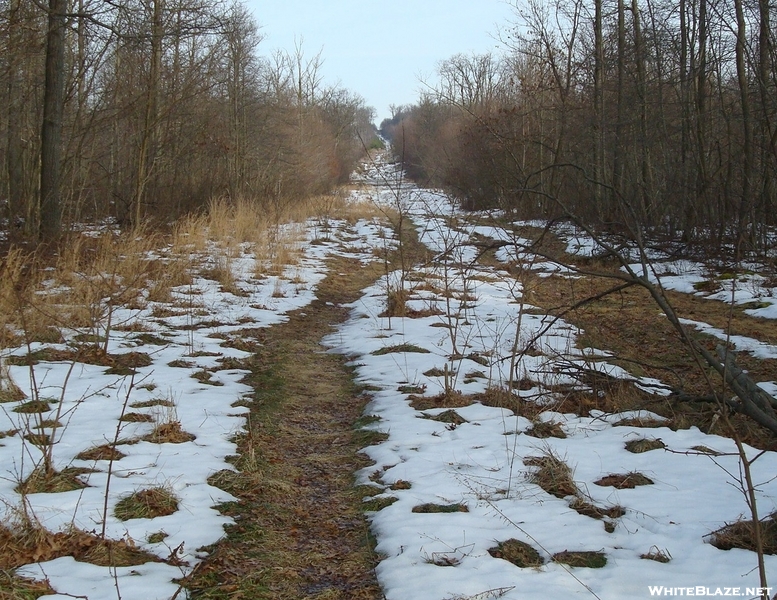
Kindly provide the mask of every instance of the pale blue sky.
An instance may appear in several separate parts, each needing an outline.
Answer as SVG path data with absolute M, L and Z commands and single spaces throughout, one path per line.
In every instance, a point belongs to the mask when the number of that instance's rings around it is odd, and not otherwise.
M 513 20 L 513 12 L 507 0 L 245 0 L 253 12 L 265 38 L 260 47 L 260 52 L 266 55 L 279 48 L 293 50 L 296 39 L 302 38 L 306 56 L 313 56 L 322 49 L 323 71 L 327 84 L 336 83 L 362 96 L 377 112 L 377 123 L 389 115 L 388 104 L 409 104 L 417 100 L 422 78 L 432 81 L 437 62 L 458 53 L 499 51 L 498 30 Z

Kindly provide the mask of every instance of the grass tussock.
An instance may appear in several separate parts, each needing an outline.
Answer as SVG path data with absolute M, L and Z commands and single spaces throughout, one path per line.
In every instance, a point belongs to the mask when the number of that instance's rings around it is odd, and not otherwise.
M 638 439 L 628 441 L 625 445 L 626 450 L 633 453 L 642 453 L 654 450 L 666 448 L 666 444 L 659 439 L 640 438 Z
M 554 562 L 565 564 L 572 567 L 599 568 L 603 568 L 607 563 L 606 555 L 602 552 L 596 551 L 565 551 L 554 554 L 552 558 Z
M 382 496 L 380 497 L 374 497 L 363 501 L 362 507 L 365 512 L 377 512 L 391 505 L 399 499 L 392 496 Z
M 436 367 L 426 371 L 423 374 L 428 377 L 454 377 L 457 371 L 449 369 L 446 364 L 445 369 L 441 369 Z
M 144 408 L 159 407 L 172 408 L 176 405 L 170 400 L 161 398 L 158 398 L 150 400 L 132 403 L 130 407 L 135 409 Z
M 109 444 L 103 444 L 105 445 L 95 446 L 79 453 L 75 458 L 79 460 L 90 461 L 100 461 L 98 460 L 115 461 L 120 460 L 126 456 L 113 445 Z
M 153 417 L 149 415 L 143 413 L 133 412 L 126 412 L 119 420 L 123 422 L 138 423 L 149 423 L 154 421 Z
M 503 559 L 521 568 L 536 568 L 540 567 L 545 563 L 544 559 L 536 549 L 530 545 L 517 539 L 512 538 L 499 543 L 488 550 L 489 554 L 493 557 Z
M 0 440 L 1 440 L 7 437 L 11 437 L 17 434 L 20 431 L 17 429 L 9 429 L 11 430 L 0 431 Z
M 377 356 L 385 355 L 393 353 L 430 353 L 430 351 L 417 345 L 406 343 L 384 347 L 374 351 L 370 354 Z
M 655 546 L 653 546 L 648 552 L 640 555 L 640 559 L 651 560 L 656 562 L 665 563 L 670 562 L 672 558 L 670 553 L 666 550 L 662 550 Z
M 399 479 L 390 486 L 390 489 L 395 490 L 406 490 L 412 488 L 412 484 L 407 481 Z
M 601 520 L 606 518 L 615 519 L 622 517 L 625 513 L 625 509 L 618 505 L 602 507 L 597 505 L 588 499 L 582 496 L 577 496 L 570 502 L 569 506 L 579 514 L 598 520 Z
M 209 371 L 205 369 L 202 369 L 191 374 L 190 376 L 196 380 L 203 384 L 214 386 L 222 386 L 225 385 L 221 382 L 213 379 L 213 374 Z
M 404 289 L 390 289 L 386 294 L 386 310 L 378 316 L 383 317 L 404 317 L 408 315 L 407 301 L 410 295 L 408 291 Z
M 16 491 L 21 494 L 46 493 L 59 493 L 82 489 L 89 486 L 79 477 L 94 472 L 90 469 L 71 467 L 58 471 L 52 469 L 47 470 L 42 467 L 37 467 L 27 478 L 17 486 Z
M 52 445 L 52 438 L 48 434 L 42 433 L 29 433 L 24 435 L 24 439 L 28 442 L 41 449 L 45 449 Z
M 558 498 L 565 498 L 569 496 L 578 496 L 580 492 L 572 477 L 573 473 L 572 469 L 560 458 L 551 451 L 547 451 L 543 456 L 528 457 L 523 461 L 526 466 L 537 467 L 529 476 L 529 481 L 537 485 L 550 494 Z
M 475 397 L 482 405 L 510 410 L 517 415 L 525 415 L 527 409 L 533 406 L 538 406 L 523 401 L 520 397 L 513 393 L 507 388 L 499 386 L 489 386 L 485 392 L 476 395 Z
M 422 411 L 437 408 L 460 408 L 469 406 L 476 402 L 477 398 L 471 395 L 465 395 L 458 391 L 451 390 L 446 393 L 445 392 L 432 396 L 425 396 L 415 395 L 407 396 L 411 406 L 415 409 Z
M 23 414 L 39 414 L 47 412 L 51 410 L 51 404 L 45 400 L 31 400 L 23 403 L 18 406 L 13 408 L 12 412 Z
M 413 507 L 412 512 L 425 514 L 448 513 L 469 512 L 467 505 L 459 503 L 449 504 L 426 503 Z
M 157 425 L 152 432 L 142 439 L 154 443 L 171 443 L 175 444 L 188 442 L 196 439 L 196 436 L 183 430 L 179 421 L 169 421 Z
M 553 421 L 549 421 L 535 420 L 530 428 L 525 433 L 530 436 L 542 439 L 544 439 L 552 437 L 561 439 L 565 439 L 567 436 L 560 423 Z
M 636 472 L 632 472 L 624 474 L 610 474 L 594 482 L 598 486 L 606 487 L 610 486 L 619 489 L 633 489 L 638 486 L 651 485 L 654 483 L 651 479 L 640 473 Z
M 170 490 L 164 487 L 154 487 L 136 492 L 120 500 L 117 504 L 114 511 L 115 516 L 121 521 L 140 518 L 153 518 L 172 514 L 178 510 L 178 499 Z
M 423 418 L 443 423 L 455 425 L 459 425 L 469 422 L 452 409 L 450 409 L 436 415 L 423 415 Z
M 771 555 L 777 554 L 777 512 L 756 523 L 752 520 L 740 520 L 732 523 L 728 523 L 719 529 L 712 532 L 708 537 L 709 543 L 718 549 L 725 550 L 736 548 L 757 552 L 756 535 L 756 526 L 759 531 L 764 554 Z
M 647 417 L 634 417 L 620 420 L 614 423 L 613 426 L 628 426 L 644 428 L 649 428 L 672 427 L 671 421 Z

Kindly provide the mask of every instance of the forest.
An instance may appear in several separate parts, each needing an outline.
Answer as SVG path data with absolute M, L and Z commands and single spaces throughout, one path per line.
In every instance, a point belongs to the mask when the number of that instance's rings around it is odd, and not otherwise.
M 241 2 L 190 0 L 75 0 L 50 0 L 47 6 L 23 0 L 0 1 L 0 87 L 3 98 L 0 125 L 0 208 L 12 236 L 45 239 L 80 222 L 111 218 L 126 226 L 149 220 L 162 224 L 205 207 L 213 197 L 250 198 L 269 207 L 328 191 L 348 178 L 364 149 L 361 141 L 373 138 L 372 111 L 356 93 L 323 83 L 320 55 L 305 55 L 301 42 L 294 51 L 261 54 L 262 34 L 253 16 Z
M 502 32 L 504 55 L 455 55 L 440 63 L 437 75 L 416 105 L 395 107 L 393 116 L 380 124 L 384 134 L 394 141 L 394 152 L 414 178 L 450 190 L 468 208 L 505 208 L 524 219 L 572 215 L 600 228 L 634 239 L 643 236 L 693 243 L 692 249 L 727 254 L 761 253 L 774 242 L 768 231 L 777 217 L 777 74 L 775 70 L 775 8 L 773 2 L 738 0 L 604 0 L 544 1 L 513 2 L 516 20 Z

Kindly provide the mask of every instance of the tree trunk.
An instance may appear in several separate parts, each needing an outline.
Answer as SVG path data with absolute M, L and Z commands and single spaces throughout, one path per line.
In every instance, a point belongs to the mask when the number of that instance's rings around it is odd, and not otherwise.
M 147 187 L 153 171 L 156 152 L 158 121 L 158 103 L 159 99 L 162 55 L 164 0 L 153 0 L 150 65 L 146 93 L 146 100 L 143 127 L 141 134 L 141 141 L 138 151 L 138 161 L 133 206 L 132 222 L 136 226 L 141 223 L 145 215 L 144 205 Z
M 637 91 L 639 118 L 638 152 L 641 165 L 641 182 L 640 186 L 641 208 L 643 220 L 643 225 L 651 225 L 653 214 L 653 193 L 650 181 L 650 172 L 649 153 L 647 145 L 647 116 L 646 93 L 646 71 L 644 46 L 638 0 L 632 0 L 631 6 L 633 29 L 635 58 L 637 70 Z
M 777 165 L 777 146 L 775 138 L 775 125 L 774 120 L 773 97 L 774 91 L 770 89 L 770 79 L 773 72 L 770 13 L 771 9 L 769 0 L 759 0 L 759 15 L 760 19 L 759 40 L 759 60 L 758 79 L 761 103 L 761 125 L 758 129 L 761 133 L 761 167 L 763 175 L 759 221 L 765 224 L 773 224 L 774 216 L 775 186 L 773 170 Z
M 743 9 L 742 0 L 734 0 L 737 24 L 737 38 L 735 54 L 737 77 L 739 87 L 742 117 L 743 143 L 742 178 L 741 195 L 738 218 L 738 236 L 740 244 L 743 240 L 744 236 L 749 235 L 753 224 L 751 212 L 753 204 L 752 193 L 753 163 L 753 138 L 748 80 L 745 62 L 745 54 L 747 41 L 746 34 L 746 23 Z
M 623 193 L 623 159 L 622 154 L 625 111 L 625 70 L 626 56 L 625 9 L 624 0 L 617 0 L 617 103 L 613 165 L 613 187 L 615 195 L 614 201 L 617 206 L 620 200 L 619 196 Z
M 65 42 L 65 16 L 67 8 L 67 0 L 49 0 L 43 111 L 43 117 L 41 135 L 41 161 L 39 215 L 39 236 L 41 240 L 48 239 L 59 234 L 61 227 L 61 207 L 60 174 L 61 146 L 65 74 L 64 54 Z
M 605 137 L 603 81 L 604 65 L 602 0 L 595 0 L 594 35 L 595 46 L 594 67 L 594 172 L 595 198 L 598 214 L 603 213 L 603 186 L 606 182 L 605 173 Z
M 698 38 L 699 48 L 696 78 L 696 111 L 695 118 L 697 153 L 696 206 L 703 206 L 707 189 L 709 184 L 708 177 L 706 138 L 706 130 L 707 108 L 706 104 L 707 96 L 707 47 L 708 35 L 707 12 L 707 0 L 700 0 L 699 4 L 698 27 Z

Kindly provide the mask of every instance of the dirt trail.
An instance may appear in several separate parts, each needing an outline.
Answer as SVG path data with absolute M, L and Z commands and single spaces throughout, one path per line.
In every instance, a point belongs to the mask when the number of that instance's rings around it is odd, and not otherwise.
M 354 427 L 365 406 L 343 357 L 325 353 L 319 341 L 348 317 L 348 310 L 340 305 L 357 299 L 360 290 L 380 276 L 377 267 L 364 267 L 356 261 L 337 259 L 330 262 L 330 274 L 319 286 L 316 300 L 309 306 L 291 313 L 288 323 L 250 332 L 257 342 L 249 382 L 256 391 L 246 432 L 240 439 L 240 456 L 234 461 L 241 473 L 221 472 L 211 482 L 233 493 L 240 501 L 224 506 L 222 510 L 236 519 L 236 525 L 228 529 L 226 538 L 210 549 L 211 555 L 196 571 L 187 584 L 194 598 L 303 599 L 383 599 L 373 571 L 376 563 L 361 505 L 362 493 L 353 487 L 354 471 L 366 465 L 366 459 L 356 453 L 368 442 Z

